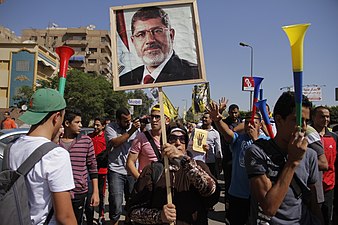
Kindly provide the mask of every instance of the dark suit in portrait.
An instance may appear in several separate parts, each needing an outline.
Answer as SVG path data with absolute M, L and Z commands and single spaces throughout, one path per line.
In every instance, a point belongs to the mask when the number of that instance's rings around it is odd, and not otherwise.
M 198 66 L 195 64 L 183 59 L 181 59 L 174 53 L 162 70 L 158 77 L 155 81 L 155 83 L 164 82 L 174 81 L 187 80 L 198 79 L 199 75 Z M 144 70 L 144 66 L 142 65 L 125 74 L 121 75 L 119 78 L 120 82 L 120 86 L 124 86 L 141 84 L 143 76 Z

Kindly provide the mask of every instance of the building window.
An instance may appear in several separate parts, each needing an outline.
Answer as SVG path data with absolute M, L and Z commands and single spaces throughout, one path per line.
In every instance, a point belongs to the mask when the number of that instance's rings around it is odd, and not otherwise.
M 97 52 L 97 48 L 89 48 L 89 51 L 92 52 Z
M 104 49 L 106 48 L 101 48 L 101 53 L 106 53 L 108 52 Z
M 76 54 L 77 53 L 78 53 L 82 51 L 83 50 L 79 47 L 72 47 Z
M 32 41 L 37 41 L 37 36 L 31 36 L 30 39 Z
M 88 59 L 88 63 L 97 63 L 97 59 Z
M 16 71 L 20 71 L 24 72 L 25 71 L 29 71 L 29 61 L 25 60 L 19 60 L 17 61 L 16 62 Z
M 86 37 L 84 36 L 72 36 L 71 40 L 86 40 Z
M 101 42 L 104 43 L 106 42 L 106 38 L 105 37 L 101 37 Z

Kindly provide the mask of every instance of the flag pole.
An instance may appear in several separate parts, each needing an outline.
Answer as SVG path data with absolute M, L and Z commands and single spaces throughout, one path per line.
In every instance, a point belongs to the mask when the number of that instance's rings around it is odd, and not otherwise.
M 167 144 L 166 127 L 164 114 L 163 95 L 162 87 L 161 87 L 158 88 L 159 92 L 159 101 L 160 107 L 161 125 L 161 132 L 163 146 L 166 142 Z M 172 203 L 171 184 L 170 183 L 169 162 L 168 157 L 166 156 L 164 156 L 164 168 L 166 184 L 167 198 L 167 203 L 170 204 Z M 169 223 L 172 225 L 174 225 L 174 223 Z

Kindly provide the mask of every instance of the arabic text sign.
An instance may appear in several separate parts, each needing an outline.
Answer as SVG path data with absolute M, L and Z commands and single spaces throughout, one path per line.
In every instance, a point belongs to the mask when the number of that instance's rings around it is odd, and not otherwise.
M 128 104 L 131 105 L 142 105 L 142 99 L 128 99 Z
M 307 87 L 303 87 L 303 94 L 308 97 L 309 100 L 312 101 L 322 101 L 322 91 L 321 87 L 314 86 L 311 86 Z

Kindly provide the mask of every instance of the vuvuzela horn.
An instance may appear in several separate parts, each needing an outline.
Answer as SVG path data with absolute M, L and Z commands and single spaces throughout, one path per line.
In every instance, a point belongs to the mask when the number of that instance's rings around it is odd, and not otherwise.
M 257 77 L 253 77 L 254 81 L 254 93 L 253 102 L 252 106 L 253 104 L 251 119 L 251 124 L 255 123 L 254 122 L 255 112 L 256 114 L 256 108 L 257 108 L 255 104 L 258 100 L 260 85 L 262 81 L 265 78 Z
M 292 56 L 292 62 L 294 82 L 295 97 L 296 111 L 296 116 L 297 124 L 300 128 L 302 125 L 302 90 L 303 68 L 303 44 L 306 31 L 310 24 L 298 24 L 294 25 L 284 26 L 282 28 L 285 32 L 288 37 L 290 43 Z
M 265 99 L 263 100 L 261 100 L 255 103 L 255 104 L 260 111 L 263 119 L 267 128 L 270 138 L 274 138 L 274 134 L 273 132 L 271 123 L 269 117 L 266 107 L 266 102 L 267 100 Z
M 71 47 L 65 46 L 61 46 L 56 48 L 56 52 L 59 56 L 60 60 L 59 77 L 59 84 L 58 89 L 59 93 L 63 96 L 64 94 L 66 79 L 68 67 L 68 63 L 70 58 L 74 53 L 74 51 Z

